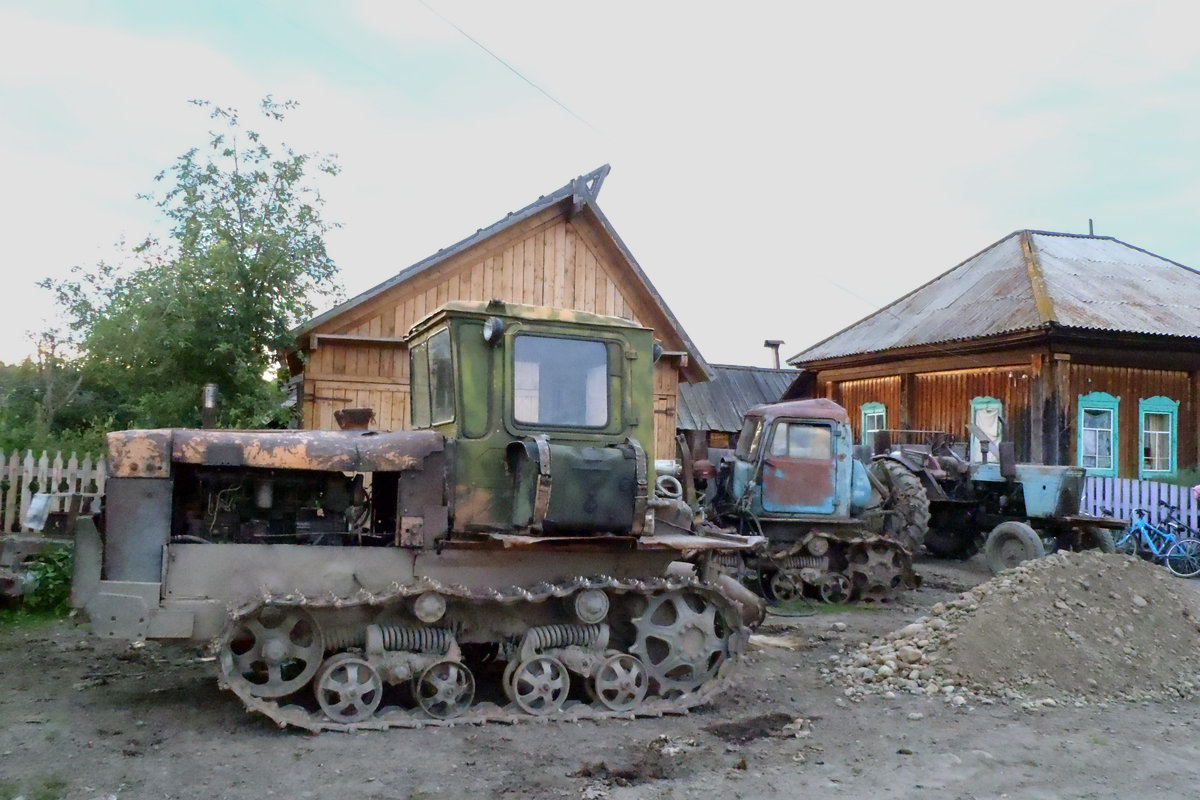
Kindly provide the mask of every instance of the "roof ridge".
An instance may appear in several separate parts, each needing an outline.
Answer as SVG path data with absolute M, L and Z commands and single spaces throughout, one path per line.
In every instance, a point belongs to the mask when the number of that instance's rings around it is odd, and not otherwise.
M 1053 301 L 1047 288 L 1044 275 L 1035 245 L 1033 241 L 1033 231 L 1025 230 L 1020 233 L 1020 241 L 1022 257 L 1024 261 L 1027 275 L 1030 281 L 1032 294 L 1038 314 L 1043 324 L 1056 324 L 1058 320 L 1055 313 Z
M 295 327 L 291 332 L 296 337 L 302 336 L 335 316 L 346 312 L 417 274 L 436 265 L 526 217 L 531 216 L 568 198 L 572 198 L 574 202 L 593 203 L 610 169 L 610 164 L 605 164 L 595 170 L 573 178 L 563 186 L 514 211 L 508 212 L 494 223 L 478 229 L 466 237 L 423 258 L 390 277 Z
M 1014 236 L 1018 236 L 1024 231 L 1018 230 L 1006 235 L 950 268 L 934 277 L 888 304 L 848 325 L 836 332 L 813 344 L 786 360 L 790 364 L 804 354 L 820 346 L 853 328 L 876 316 L 884 313 L 934 283 L 950 274 L 991 250 L 997 247 Z

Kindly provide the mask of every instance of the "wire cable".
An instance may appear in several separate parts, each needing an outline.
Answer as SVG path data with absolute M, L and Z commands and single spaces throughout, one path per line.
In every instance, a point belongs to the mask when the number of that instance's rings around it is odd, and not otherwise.
M 586 126 L 594 132 L 601 134 L 593 125 L 541 86 L 528 77 L 457 24 L 448 18 L 424 0 L 418 0 L 419 3 L 436 16 L 486 53 L 522 80 Z

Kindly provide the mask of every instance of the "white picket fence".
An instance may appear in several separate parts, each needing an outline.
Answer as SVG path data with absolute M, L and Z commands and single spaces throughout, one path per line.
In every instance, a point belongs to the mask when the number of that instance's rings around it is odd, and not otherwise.
M 18 450 L 7 455 L 0 449 L 0 521 L 3 525 L 0 534 L 19 532 L 34 493 L 48 493 L 53 495 L 49 511 L 63 511 L 67 495 L 80 494 L 97 497 L 103 494 L 105 481 L 104 463 L 102 459 L 95 461 L 89 454 L 81 463 L 74 452 L 65 461 L 60 451 L 52 459 L 46 451 L 36 460 L 31 450 L 22 458 Z
M 1200 530 L 1200 505 L 1193 497 L 1190 488 L 1165 483 L 1127 479 L 1087 477 L 1085 483 L 1081 507 L 1083 513 L 1105 516 L 1109 510 L 1117 518 L 1133 519 L 1135 509 L 1145 509 L 1151 522 L 1158 522 L 1165 512 L 1160 506 L 1160 500 L 1180 511 L 1181 519 L 1194 530 Z

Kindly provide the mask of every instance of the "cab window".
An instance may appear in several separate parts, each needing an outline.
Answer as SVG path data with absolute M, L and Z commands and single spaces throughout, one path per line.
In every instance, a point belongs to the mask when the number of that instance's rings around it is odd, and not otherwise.
M 828 426 L 794 422 L 782 422 L 777 425 L 771 444 L 771 456 L 813 460 L 828 460 L 832 458 L 832 441 L 831 430 Z
M 513 413 L 516 421 L 525 424 L 574 426 L 602 428 L 609 424 L 608 354 L 606 345 L 601 341 L 534 335 L 518 335 L 514 341 L 514 380 Z

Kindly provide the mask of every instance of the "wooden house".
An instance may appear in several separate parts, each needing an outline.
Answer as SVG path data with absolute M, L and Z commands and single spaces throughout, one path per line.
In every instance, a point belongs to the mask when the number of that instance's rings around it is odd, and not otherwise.
M 860 440 L 878 429 L 935 430 L 965 438 L 967 423 L 974 422 L 990 436 L 1014 442 L 1018 460 L 1049 464 L 1079 464 L 1093 475 L 1166 480 L 1200 461 L 1200 272 L 1112 238 L 1024 230 L 1013 233 L 889 305 L 787 360 L 805 371 L 788 394 L 826 396 L 847 407 Z
M 298 348 L 287 356 L 301 410 L 302 427 L 328 429 L 336 427 L 334 412 L 347 407 L 373 408 L 376 428 L 396 430 L 409 427 L 409 358 L 402 339 L 413 324 L 450 300 L 492 300 L 573 309 L 626 318 L 653 329 L 665 352 L 655 368 L 655 452 L 674 457 L 678 383 L 708 380 L 709 367 L 595 201 L 609 167 L 605 165 L 402 271 L 378 285 L 302 325 L 296 331 Z

